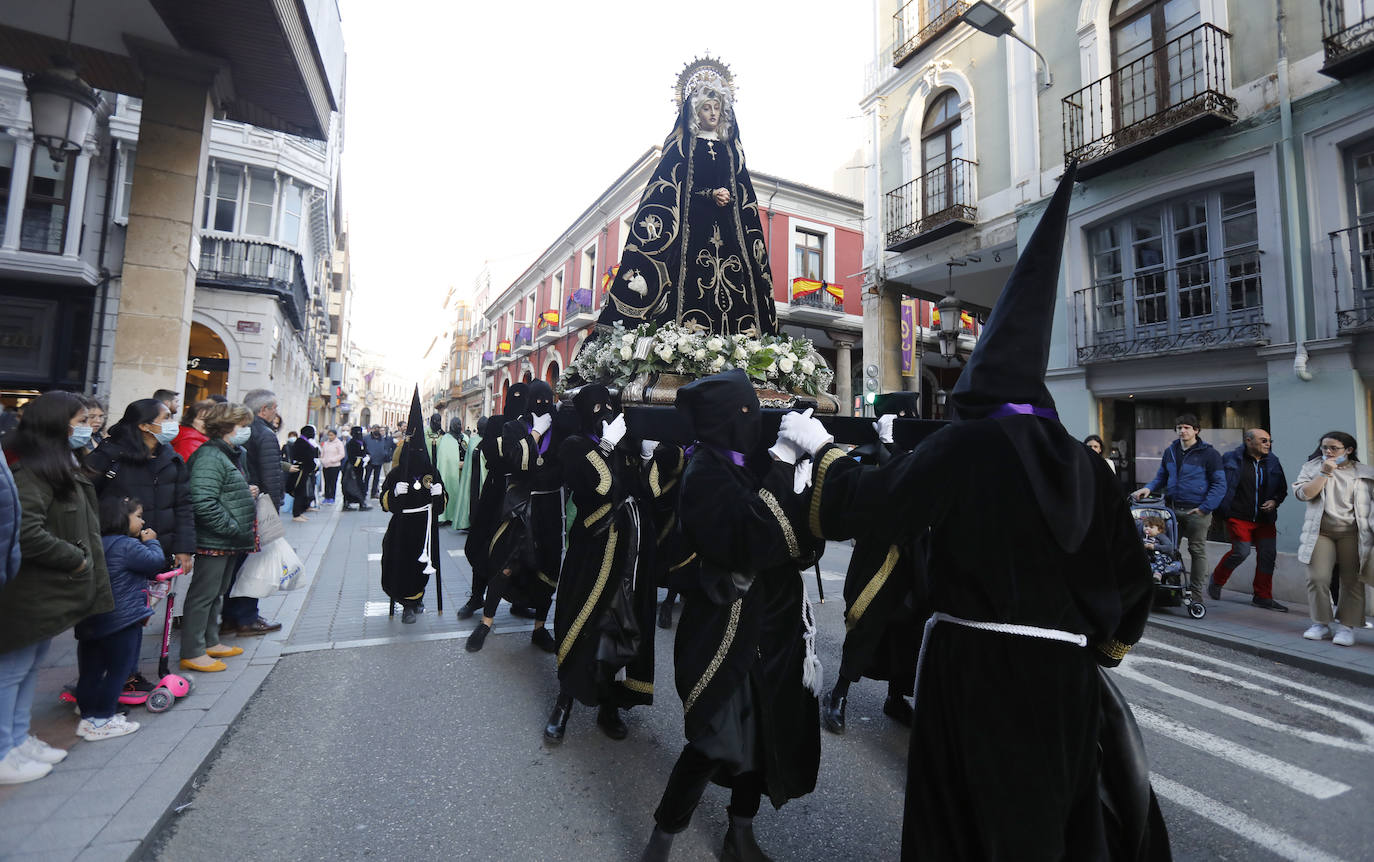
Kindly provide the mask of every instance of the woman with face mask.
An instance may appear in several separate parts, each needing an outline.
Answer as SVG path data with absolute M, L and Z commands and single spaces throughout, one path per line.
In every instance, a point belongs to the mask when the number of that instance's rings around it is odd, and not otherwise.
M 1312 625 L 1302 635 L 1308 640 L 1321 640 L 1331 636 L 1334 645 L 1353 646 L 1355 628 L 1363 628 L 1365 591 L 1360 579 L 1364 566 L 1374 564 L 1374 525 L 1370 524 L 1374 509 L 1374 468 L 1358 462 L 1356 439 L 1344 431 L 1330 431 L 1323 435 L 1316 450 L 1302 468 L 1293 486 L 1296 499 L 1306 502 L 1304 522 L 1300 533 L 1298 559 L 1307 566 L 1309 608 Z M 1339 600 L 1333 616 L 1330 588 L 1334 569 L 1338 564 L 1340 575 Z

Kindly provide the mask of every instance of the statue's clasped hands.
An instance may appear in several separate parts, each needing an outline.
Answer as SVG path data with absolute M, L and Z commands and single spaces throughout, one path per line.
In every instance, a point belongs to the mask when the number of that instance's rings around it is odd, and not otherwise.
M 731 201 L 731 192 L 727 189 L 722 187 L 714 190 L 713 195 L 715 201 L 718 206 L 723 207 L 729 205 Z

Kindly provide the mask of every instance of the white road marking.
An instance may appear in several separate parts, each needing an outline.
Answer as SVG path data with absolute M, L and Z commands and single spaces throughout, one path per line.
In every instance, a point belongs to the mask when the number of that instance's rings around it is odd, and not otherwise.
M 305 652 L 404 643 L 466 639 L 474 629 L 458 631 L 429 633 L 413 635 L 401 635 L 338 641 L 293 645 L 282 648 L 283 655 Z M 492 636 L 510 633 L 528 633 L 533 631 L 533 623 L 495 627 L 491 631 Z
M 452 549 L 447 552 L 452 557 L 460 557 L 464 552 L 460 549 Z
M 366 556 L 369 562 L 380 561 L 382 556 L 381 553 L 370 553 Z
M 1137 655 L 1129 666 L 1124 664 L 1116 669 L 1117 674 L 1178 698 L 1264 728 L 1278 731 L 1287 735 L 1342 749 L 1364 752 L 1374 751 L 1374 725 L 1341 713 L 1338 709 L 1302 700 L 1287 694 L 1207 669 L 1172 661 Z M 1171 667 L 1234 685 L 1248 690 L 1282 699 L 1352 728 L 1360 737 L 1358 741 L 1280 723 L 1255 714 L 1173 686 L 1148 676 L 1137 669 L 1142 664 L 1156 664 Z
M 1202 817 L 1282 858 L 1298 862 L 1344 862 L 1340 858 L 1329 854 L 1295 837 L 1270 826 L 1183 785 L 1177 783 L 1155 773 L 1151 773 L 1151 782 L 1158 796 Z
M 1351 790 L 1350 786 L 1237 744 L 1226 739 L 1187 725 L 1144 707 L 1133 706 L 1132 711 L 1141 726 L 1195 749 L 1230 761 L 1316 799 L 1328 799 Z
M 1277 675 L 1269 673 L 1214 657 L 1200 654 L 1190 650 L 1150 639 L 1142 639 L 1138 644 L 1183 656 L 1194 661 L 1204 661 L 1238 673 L 1242 673 L 1316 697 L 1337 701 L 1343 710 L 1353 707 L 1374 715 L 1374 704 L 1351 698 L 1346 692 L 1336 689 L 1330 690 L 1322 689 L 1289 680 Z M 1127 661 L 1134 661 L 1137 656 L 1131 656 Z

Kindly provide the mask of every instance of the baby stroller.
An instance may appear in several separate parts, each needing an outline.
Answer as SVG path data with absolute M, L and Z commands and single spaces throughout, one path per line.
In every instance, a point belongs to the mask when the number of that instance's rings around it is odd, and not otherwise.
M 1151 517 L 1159 519 L 1165 525 L 1161 536 L 1168 539 L 1169 551 L 1147 551 L 1156 584 L 1155 607 L 1183 607 L 1191 618 L 1200 619 L 1206 615 L 1206 606 L 1191 597 L 1187 579 L 1178 545 L 1179 533 L 1176 514 L 1165 503 L 1163 497 L 1148 497 L 1138 500 L 1131 498 L 1131 511 L 1141 542 L 1145 541 L 1144 529 L 1145 519 Z

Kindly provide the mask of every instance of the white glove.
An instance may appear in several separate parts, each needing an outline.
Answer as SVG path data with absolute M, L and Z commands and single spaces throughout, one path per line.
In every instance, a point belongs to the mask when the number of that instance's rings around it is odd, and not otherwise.
M 535 415 L 532 422 L 533 428 L 533 433 L 537 436 L 541 437 L 548 431 L 552 424 L 552 414 Z
M 779 440 L 786 439 L 802 452 L 814 455 L 825 445 L 833 442 L 833 438 L 820 421 L 812 417 L 812 409 L 808 408 L 804 413 L 789 412 L 782 416 L 779 433 Z
M 625 419 L 623 414 L 618 414 L 613 421 L 603 422 L 603 427 L 602 442 L 609 448 L 614 448 L 625 435 L 627 430 Z
M 893 433 L 893 429 L 896 417 L 895 414 L 886 414 L 879 417 L 877 422 L 874 423 L 874 428 L 878 435 L 879 440 L 884 443 L 890 444 L 894 442 Z
M 371 462 L 370 455 L 364 455 L 362 460 L 363 466 L 366 466 Z
M 779 437 L 776 443 L 768 449 L 769 454 L 777 460 L 790 464 L 796 464 L 799 458 L 803 453 L 795 444 L 788 440 Z
M 801 494 L 811 484 L 812 472 L 812 462 L 810 458 L 806 458 L 797 462 L 794 473 L 794 494 Z
M 658 441 L 650 440 L 643 440 L 641 443 L 641 458 L 645 461 L 651 461 L 658 445 Z
M 408 493 L 409 489 L 405 482 L 400 482 L 395 487 L 394 494 L 399 496 Z
M 432 496 L 441 496 L 443 493 L 443 488 L 441 483 L 436 482 L 431 485 L 430 492 Z

